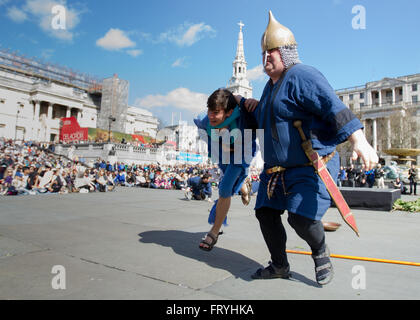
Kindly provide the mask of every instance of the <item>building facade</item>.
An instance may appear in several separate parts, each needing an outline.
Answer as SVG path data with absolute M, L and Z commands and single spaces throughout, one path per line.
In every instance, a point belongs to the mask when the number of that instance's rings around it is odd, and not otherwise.
M 67 68 L 49 65 L 42 62 L 13 54 L 5 50 L 0 50 L 0 137 L 18 140 L 29 140 L 46 142 L 59 140 L 60 118 L 75 117 L 81 127 L 98 128 L 99 123 L 108 128 L 109 123 L 109 114 L 104 121 L 105 108 L 102 108 L 103 97 L 102 90 L 102 81 L 97 80 L 83 74 L 79 74 Z M 123 118 L 118 111 L 118 123 L 113 123 L 112 130 L 123 129 L 123 133 L 142 134 L 155 138 L 159 121 L 148 111 L 126 105 L 122 107 L 125 111 Z M 111 100 L 111 106 L 119 110 L 116 106 L 121 101 L 125 102 L 128 94 L 128 82 L 114 77 L 111 81 L 122 83 L 127 90 L 120 90 L 123 94 L 121 99 Z
M 337 90 L 336 91 L 337 96 L 359 117 L 364 125 L 365 134 L 367 138 L 380 157 L 389 160 L 390 158 L 384 151 L 393 148 L 403 148 L 416 149 L 420 148 L 420 138 L 419 134 L 420 124 L 420 74 L 415 74 L 394 78 L 387 78 L 377 81 L 369 82 L 362 86 Z M 417 157 L 417 164 L 420 159 Z

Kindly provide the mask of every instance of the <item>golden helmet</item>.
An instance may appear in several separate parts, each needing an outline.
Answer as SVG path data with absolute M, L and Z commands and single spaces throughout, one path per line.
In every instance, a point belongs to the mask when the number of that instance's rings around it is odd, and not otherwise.
M 261 43 L 262 51 L 267 51 L 275 48 L 287 46 L 296 46 L 297 44 L 294 37 L 293 33 L 286 27 L 280 24 L 274 17 L 270 9 L 269 14 L 269 20 L 268 25 L 262 37 Z

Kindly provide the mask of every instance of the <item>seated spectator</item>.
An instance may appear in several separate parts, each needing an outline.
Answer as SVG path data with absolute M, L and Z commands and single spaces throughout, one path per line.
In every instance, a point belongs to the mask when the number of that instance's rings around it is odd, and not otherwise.
M 404 184 L 400 179 L 398 176 L 395 181 L 394 180 L 393 185 L 394 189 L 399 189 L 401 190 L 401 194 L 408 194 L 408 188 L 404 186 Z
M 8 167 L 5 172 L 5 174 L 2 180 L 2 194 L 7 195 L 17 195 L 18 193 L 16 189 L 13 185 L 13 169 L 12 167 Z
M 71 193 L 74 192 L 75 187 L 74 186 L 74 181 L 72 178 L 72 176 L 71 169 L 67 168 L 69 169 L 65 169 L 63 175 L 63 179 L 65 182 L 65 187 L 67 188 L 67 192 Z
M 137 175 L 136 176 L 136 186 L 140 187 L 147 188 L 149 187 L 147 183 L 146 184 L 146 179 L 144 175 L 144 172 L 143 174 L 142 172 Z
M 124 172 L 120 170 L 116 175 L 116 178 L 115 176 L 114 181 L 115 185 L 117 185 L 124 186 L 126 182 L 126 180 Z
M 132 172 L 128 172 L 126 179 L 125 186 L 130 187 L 136 186 L 135 185 L 136 183 L 136 179 Z
M 52 179 L 53 173 L 51 170 L 51 166 L 50 165 L 46 165 L 44 169 L 41 169 L 41 171 L 39 175 L 40 177 L 38 188 L 45 191 L 40 191 L 43 192 L 47 192 L 47 185 L 49 185 L 50 184 Z
M 96 177 L 95 182 L 97 186 L 97 190 L 99 190 L 99 192 L 106 192 L 107 190 L 107 181 L 108 179 L 106 177 L 103 169 L 102 169 L 100 170 L 99 170 L 97 178 Z
M 95 191 L 95 187 L 92 179 L 89 174 L 89 170 L 86 170 L 82 178 L 76 178 L 76 182 L 75 184 L 77 189 L 82 193 L 91 192 Z
M 107 185 L 108 191 L 113 191 L 115 187 L 114 179 L 113 174 L 114 173 L 112 173 L 108 171 L 107 171 L 104 176 L 107 182 Z
M 64 185 L 64 184 L 60 175 L 60 170 L 58 169 L 54 169 L 53 171 L 53 175 L 50 183 L 47 187 L 48 191 L 52 193 L 57 193 L 61 191 Z
M 358 183 L 358 187 L 363 187 L 361 188 L 366 187 L 368 187 L 369 186 L 365 177 L 364 177 L 360 179 Z

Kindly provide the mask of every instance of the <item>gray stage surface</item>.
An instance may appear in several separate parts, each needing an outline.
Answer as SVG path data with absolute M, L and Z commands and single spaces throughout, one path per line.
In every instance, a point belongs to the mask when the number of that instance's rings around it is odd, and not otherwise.
M 205 252 L 198 249 L 198 243 L 208 229 L 207 218 L 211 205 L 207 202 L 185 201 L 181 191 L 120 188 L 114 192 L 106 193 L 0 197 L 0 299 L 173 299 L 177 300 L 254 299 L 420 299 L 420 267 L 332 258 L 335 271 L 334 282 L 322 287 L 315 282 L 313 260 L 307 255 L 289 254 L 292 276 L 289 280 L 253 280 L 249 277 L 255 270 L 269 261 L 269 256 L 253 212 L 254 196 L 249 207 L 244 207 L 238 196 L 233 199 L 228 226 L 213 251 Z M 361 234 L 359 238 L 344 224 L 335 232 L 325 233 L 332 254 L 420 262 L 420 213 L 353 210 Z M 288 249 L 308 251 L 308 247 L 285 222 L 288 233 Z M 338 211 L 331 207 L 323 220 L 341 222 Z M 53 270 L 54 265 L 64 269 Z

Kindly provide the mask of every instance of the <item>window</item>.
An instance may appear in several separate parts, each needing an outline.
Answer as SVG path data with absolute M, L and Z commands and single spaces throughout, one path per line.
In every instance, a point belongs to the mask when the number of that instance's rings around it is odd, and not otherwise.
M 417 103 L 418 101 L 418 97 L 419 96 L 415 95 L 413 96 L 412 97 L 412 103 Z
M 417 91 L 417 84 L 412 84 L 412 91 Z
M 388 98 L 392 98 L 392 91 L 386 91 L 386 97 Z
M 399 95 L 402 95 L 403 93 L 403 89 L 401 87 L 399 90 Z
M 365 104 L 362 102 L 360 103 L 360 107 L 364 107 Z
M 342 102 L 343 100 L 343 96 L 339 96 L 339 98 Z
M 353 94 L 350 94 L 349 96 L 349 100 L 353 100 Z
M 360 93 L 359 97 L 361 98 L 359 99 L 364 99 L 364 93 L 362 93 L 364 92 Z

